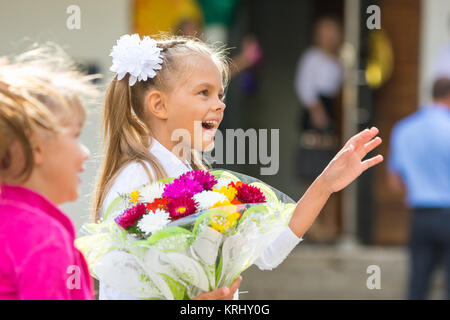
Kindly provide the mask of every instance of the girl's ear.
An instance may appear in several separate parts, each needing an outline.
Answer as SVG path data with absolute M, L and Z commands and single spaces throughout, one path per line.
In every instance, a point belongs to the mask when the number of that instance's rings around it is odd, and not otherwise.
M 168 117 L 168 112 L 167 107 L 165 101 L 166 100 L 164 95 L 161 91 L 157 90 L 153 90 L 147 95 L 146 100 L 146 108 L 155 116 L 160 119 L 167 119 Z
M 31 140 L 33 154 L 34 164 L 38 166 L 44 162 L 45 156 L 45 146 L 42 137 L 38 137 L 37 135 L 33 137 L 32 138 L 32 142 Z

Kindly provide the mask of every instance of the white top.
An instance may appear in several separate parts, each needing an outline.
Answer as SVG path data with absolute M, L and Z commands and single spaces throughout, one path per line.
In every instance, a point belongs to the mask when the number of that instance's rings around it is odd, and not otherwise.
M 108 206 L 119 194 L 127 193 L 141 186 L 150 182 L 147 174 L 142 165 L 136 162 L 132 162 L 126 166 L 118 175 L 106 197 L 102 209 L 102 217 Z M 278 266 L 288 255 L 302 239 L 296 236 L 288 226 L 286 229 L 261 255 L 254 263 L 262 270 L 270 270 Z M 158 159 L 170 177 L 176 177 L 192 169 L 188 163 L 181 160 L 177 156 L 167 149 L 154 138 L 149 151 Z M 99 300 L 137 300 L 137 298 L 125 293 L 119 291 L 101 282 L 100 282 Z M 146 164 L 153 177 L 155 178 L 153 170 L 147 162 Z M 238 291 L 235 292 L 234 299 L 238 299 Z
M 317 48 L 313 47 L 306 51 L 298 63 L 295 79 L 295 89 L 298 98 L 305 107 L 312 107 L 317 104 L 320 95 L 331 97 L 335 96 L 340 89 L 343 81 L 343 69 L 338 59 L 336 59 L 328 55 Z
M 436 59 L 433 65 L 432 72 L 432 80 L 434 81 L 441 77 L 446 78 L 450 78 L 450 44 L 446 44 L 443 48 L 440 49 Z

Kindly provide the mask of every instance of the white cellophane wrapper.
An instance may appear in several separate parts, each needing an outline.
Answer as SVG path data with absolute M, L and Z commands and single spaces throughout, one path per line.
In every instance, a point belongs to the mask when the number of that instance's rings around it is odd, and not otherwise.
M 153 233 L 146 239 L 139 238 L 133 234 L 129 234 L 114 221 L 129 205 L 128 200 L 122 196 L 117 197 L 108 208 L 102 222 L 95 224 L 87 224 L 82 227 L 83 236 L 76 240 L 76 245 L 83 253 L 88 263 L 91 274 L 97 279 L 121 291 L 142 299 L 192 299 L 200 294 L 224 286 L 228 286 L 259 257 L 264 250 L 280 235 L 288 224 L 296 205 L 294 201 L 286 195 L 255 178 L 227 170 L 213 170 L 209 172 L 218 180 L 215 189 L 232 182 L 240 181 L 259 188 L 265 194 L 266 202 L 228 206 L 204 210 L 169 223 L 162 229 Z M 211 227 L 211 218 L 227 214 L 231 211 L 240 211 L 240 217 L 232 227 L 222 233 Z M 147 185 L 137 189 L 140 194 L 152 198 L 155 193 L 160 197 L 162 184 L 173 182 L 174 178 L 165 178 L 151 185 Z M 154 199 L 143 199 L 150 202 Z

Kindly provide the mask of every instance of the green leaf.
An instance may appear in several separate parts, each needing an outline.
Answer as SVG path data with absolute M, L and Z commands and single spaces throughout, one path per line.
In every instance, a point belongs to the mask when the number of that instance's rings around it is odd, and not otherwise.
M 215 287 L 216 289 L 219 283 L 222 271 L 223 263 L 222 252 L 220 252 L 220 257 L 216 272 L 216 282 Z
M 192 235 L 191 232 L 186 229 L 179 227 L 168 227 L 156 232 L 146 240 L 147 244 L 149 245 L 153 245 L 155 244 L 162 239 L 165 238 L 173 236 L 182 235 L 180 234 Z
M 227 171 L 218 169 L 217 170 L 213 170 L 209 172 L 212 175 L 218 180 L 218 179 L 222 178 L 231 180 L 235 182 L 240 181 L 240 179 L 233 174 Z
M 119 207 L 119 206 L 123 200 L 121 196 L 119 196 L 109 205 L 104 215 L 103 219 L 105 222 L 110 213 L 120 208 Z
M 157 182 L 161 182 L 161 183 L 165 184 L 173 182 L 176 178 L 172 177 L 168 177 L 164 178 L 157 180 Z
M 163 252 L 183 252 L 187 250 L 190 241 L 193 236 L 191 232 L 183 228 L 179 227 L 167 227 L 155 233 L 146 240 L 142 240 L 134 241 L 133 244 L 142 247 L 154 247 L 159 250 Z
M 196 221 L 192 232 L 195 237 L 197 237 L 200 231 L 202 226 L 209 225 L 210 221 L 211 213 L 212 215 L 212 210 L 209 210 L 198 217 Z
M 169 276 L 165 274 L 161 273 L 160 274 L 166 281 L 176 300 L 185 300 L 186 294 L 186 288 L 184 285 L 177 281 L 173 279 Z

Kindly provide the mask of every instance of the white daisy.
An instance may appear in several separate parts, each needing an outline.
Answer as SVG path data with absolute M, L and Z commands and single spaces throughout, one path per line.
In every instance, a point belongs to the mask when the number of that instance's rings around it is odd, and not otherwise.
M 161 198 L 164 190 L 164 184 L 160 182 L 156 182 L 148 185 L 144 187 L 140 190 L 140 199 L 145 202 L 153 202 L 155 198 Z
M 202 211 L 208 209 L 216 203 L 220 201 L 225 201 L 228 199 L 227 198 L 224 194 L 216 192 L 210 191 L 204 191 L 194 195 L 193 198 L 198 204 L 198 211 Z
M 166 224 L 170 222 L 170 217 L 168 212 L 164 210 L 158 209 L 154 211 L 156 212 L 148 212 L 150 213 L 144 215 L 140 221 L 138 223 L 138 228 L 147 235 L 163 228 Z

